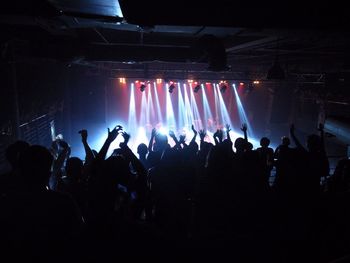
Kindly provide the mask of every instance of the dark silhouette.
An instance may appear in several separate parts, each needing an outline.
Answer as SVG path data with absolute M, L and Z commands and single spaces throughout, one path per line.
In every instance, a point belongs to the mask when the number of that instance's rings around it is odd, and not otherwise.
M 139 257 L 144 259 L 163 254 L 206 259 L 210 254 L 243 262 L 294 262 L 299 261 L 324 262 L 350 254 L 350 232 L 347 227 L 350 216 L 347 206 L 349 199 L 349 163 L 347 159 L 340 161 L 333 176 L 329 177 L 329 166 L 324 146 L 323 125 L 318 126 L 320 134 L 307 136 L 307 147 L 303 147 L 295 135 L 294 126 L 290 126 L 290 135 L 297 147 L 291 149 L 289 137 L 284 137 L 275 151 L 269 146 L 270 140 L 266 137 L 261 138 L 259 148 L 255 149 L 249 140 L 247 124 L 241 126 L 242 136 L 231 142 L 230 125 L 225 125 L 225 132 L 218 128 L 213 135 L 214 145 L 206 141 L 207 136 L 206 130 L 197 130 L 192 124 L 193 138 L 181 134 L 177 136 L 173 130 L 169 132 L 171 147 L 166 136 L 153 129 L 148 147 L 141 143 L 137 149 L 138 159 L 129 147 L 130 135 L 119 125 L 108 131 L 106 140 L 99 152 L 93 152 L 88 143 L 88 131 L 83 129 L 80 133 L 85 155 L 84 160 L 70 156 L 70 145 L 61 138 L 55 140 L 49 150 L 41 146 L 18 142 L 10 146 L 6 152 L 13 171 L 1 177 L 1 209 L 0 224 L 2 237 L 10 251 L 22 250 L 31 259 L 43 259 L 60 251 L 57 260 L 71 259 L 96 261 L 113 256 L 117 253 L 126 253 L 130 260 Z M 110 157 L 106 155 L 111 144 L 120 135 L 124 139 Z M 270 188 L 269 179 L 272 168 L 277 168 L 274 183 Z M 326 187 L 322 187 L 320 178 L 330 178 Z M 200 139 L 200 145 L 196 143 L 197 135 Z
M 5 239 L 12 246 L 10 252 L 15 250 L 24 252 L 27 258 L 33 260 L 37 260 L 46 258 L 52 253 L 56 251 L 58 245 L 65 251 L 57 257 L 67 256 L 66 252 L 72 252 L 71 248 L 78 239 L 82 225 L 82 218 L 79 210 L 76 204 L 70 197 L 48 189 L 48 182 L 50 175 L 53 162 L 53 157 L 47 149 L 41 146 L 33 145 L 22 152 L 19 161 L 20 176 L 24 185 L 21 190 L 8 196 L 2 200 L 3 210 L 1 223 L 2 233 L 4 233 Z

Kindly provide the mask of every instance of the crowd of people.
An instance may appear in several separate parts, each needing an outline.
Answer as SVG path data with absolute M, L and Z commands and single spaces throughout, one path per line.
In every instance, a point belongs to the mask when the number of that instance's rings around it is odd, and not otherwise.
M 350 254 L 350 233 L 347 226 L 350 218 L 348 203 L 349 177 L 349 159 L 340 161 L 334 174 L 329 177 L 329 165 L 324 145 L 323 126 L 319 125 L 319 134 L 308 135 L 306 148 L 300 143 L 294 132 L 294 125 L 290 126 L 290 136 L 284 136 L 276 149 L 269 148 L 270 140 L 266 137 L 261 138 L 259 148 L 254 149 L 247 135 L 247 125 L 242 125 L 242 136 L 233 142 L 230 137 L 230 126 L 226 125 L 225 131 L 217 130 L 213 135 L 215 144 L 206 141 L 206 131 L 192 128 L 194 135 L 190 140 L 183 135 L 177 136 L 171 130 L 168 137 L 176 144 L 171 148 L 167 136 L 152 130 L 149 145 L 140 144 L 137 149 L 137 157 L 128 146 L 130 135 L 119 125 L 107 132 L 107 138 L 99 152 L 89 147 L 87 130 L 80 130 L 82 145 L 85 150 L 85 160 L 70 156 L 70 145 L 62 139 L 55 140 L 49 149 L 38 145 L 30 145 L 23 141 L 17 141 L 7 148 L 6 157 L 12 167 L 11 171 L 1 176 L 0 189 L 1 196 L 0 233 L 4 244 L 2 248 L 13 258 L 46 259 L 50 261 L 73 260 L 102 261 L 106 258 L 143 259 L 157 257 L 167 260 L 179 257 L 207 259 L 213 256 L 216 261 L 220 257 L 234 259 L 238 262 L 325 262 Z M 125 139 L 111 156 L 106 156 L 110 145 L 119 135 Z M 270 179 L 273 168 L 277 172 L 272 185 Z M 195 142 L 198 135 L 200 139 L 200 146 Z M 296 147 L 290 147 L 291 139 Z

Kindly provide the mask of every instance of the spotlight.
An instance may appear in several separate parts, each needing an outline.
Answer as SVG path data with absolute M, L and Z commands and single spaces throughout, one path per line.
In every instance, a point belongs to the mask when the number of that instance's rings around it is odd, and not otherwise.
M 194 88 L 194 92 L 197 93 L 199 92 L 197 91 L 199 91 L 201 87 L 200 84 L 197 84 Z
M 140 87 L 140 90 L 142 93 L 145 89 L 146 88 L 145 84 L 142 83 Z
M 224 93 L 226 91 L 227 87 L 226 83 L 221 83 L 220 89 L 221 93 Z
M 173 83 L 169 86 L 168 91 L 169 89 L 169 93 L 172 93 L 175 87 L 174 83 Z

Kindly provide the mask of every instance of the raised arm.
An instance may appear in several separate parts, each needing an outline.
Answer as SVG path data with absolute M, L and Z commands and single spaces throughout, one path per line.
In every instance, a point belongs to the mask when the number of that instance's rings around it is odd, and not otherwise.
M 213 134 L 213 138 L 216 146 L 217 145 L 219 144 L 218 137 L 219 130 L 218 130 Z
M 243 124 L 242 125 L 241 130 L 243 131 L 244 135 L 244 139 L 247 143 L 248 142 L 247 129 L 247 124 L 245 123 Z
M 123 152 L 123 154 L 128 161 L 129 159 L 133 167 L 139 176 L 146 176 L 146 170 L 142 163 L 141 162 L 135 155 L 127 145 L 128 144 L 124 143 L 120 145 Z
M 122 126 L 118 125 L 111 131 L 108 127 L 108 135 L 106 140 L 97 156 L 97 159 L 102 160 L 104 160 L 106 156 L 108 149 L 110 145 L 117 137 L 119 133 L 122 129 Z
M 223 139 L 223 131 L 220 129 L 219 128 L 217 135 L 217 137 L 219 141 L 219 143 L 222 143 Z
M 130 134 L 128 134 L 128 133 L 124 131 L 124 132 L 121 133 L 124 139 L 124 142 L 122 144 L 126 146 L 128 143 L 130 138 Z
M 186 139 L 186 135 L 180 135 L 179 138 L 179 144 L 181 145 L 182 143 L 183 147 L 187 147 L 187 144 L 185 143 Z
M 202 149 L 204 143 L 204 139 L 206 135 L 206 134 L 205 130 L 199 130 L 200 142 L 200 148 Z
M 128 179 L 132 179 L 127 181 L 127 186 L 129 191 L 136 191 L 137 193 L 137 198 L 141 200 L 145 201 L 147 189 L 147 171 L 141 162 L 135 155 L 127 145 L 123 143 L 121 146 L 122 152 L 125 158 L 129 161 L 136 172 L 137 175 L 135 179 L 135 177 L 131 177 Z
M 196 143 L 195 142 L 196 138 L 198 133 L 196 129 L 195 130 L 194 125 L 192 125 L 191 128 L 194 134 L 194 135 L 191 140 L 190 144 Z
M 177 149 L 181 148 L 181 146 L 177 138 L 176 137 L 175 133 L 173 132 L 175 131 L 169 131 L 169 136 L 174 140 L 175 144 L 174 148 L 175 146 Z
M 156 134 L 156 130 L 157 129 L 153 128 L 151 133 L 151 137 L 149 142 L 148 149 L 149 152 L 152 152 L 153 148 L 153 142 Z
M 93 153 L 87 141 L 88 135 L 88 134 L 87 130 L 83 129 L 84 130 L 80 130 L 79 133 L 81 136 L 81 137 L 85 152 L 85 164 L 89 164 L 93 161 L 94 157 Z
M 228 141 L 232 142 L 232 140 L 231 140 L 229 132 L 231 131 L 230 126 L 231 125 L 227 124 L 225 125 L 226 131 L 226 136 Z
M 62 166 L 63 168 L 64 161 L 68 158 L 70 153 L 70 149 L 69 144 L 62 140 L 58 142 L 59 143 L 62 149 L 58 154 L 56 159 L 54 160 L 52 170 L 52 176 L 53 180 L 51 181 L 50 186 L 51 190 L 56 190 L 62 175 L 61 172 Z

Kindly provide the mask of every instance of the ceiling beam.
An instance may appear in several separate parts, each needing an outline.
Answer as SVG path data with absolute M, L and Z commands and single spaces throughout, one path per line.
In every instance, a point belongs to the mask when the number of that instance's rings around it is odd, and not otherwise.
M 242 51 L 242 50 L 250 48 L 259 46 L 264 45 L 268 43 L 275 42 L 280 40 L 280 38 L 275 36 L 269 36 L 271 37 L 266 37 L 258 40 L 252 41 L 242 44 L 237 45 L 232 47 L 226 48 L 226 52 L 230 53 L 231 52 L 235 52 Z

